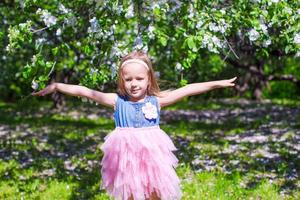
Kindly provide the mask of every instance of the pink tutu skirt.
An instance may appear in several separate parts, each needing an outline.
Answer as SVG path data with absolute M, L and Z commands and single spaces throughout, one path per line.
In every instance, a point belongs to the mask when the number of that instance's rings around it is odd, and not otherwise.
M 104 138 L 105 141 L 101 147 L 101 150 L 105 153 L 101 162 L 102 168 L 101 167 L 102 178 L 101 189 L 105 189 L 111 197 L 120 200 L 128 200 L 129 197 L 133 196 L 134 200 L 144 200 L 150 197 L 151 193 L 156 192 L 157 196 L 164 200 L 177 200 L 181 198 L 182 194 L 180 186 L 180 180 L 176 173 L 175 169 L 178 164 L 178 160 L 172 152 L 177 150 L 169 136 L 157 126 L 151 126 L 153 127 L 133 128 L 122 128 L 118 127 Z

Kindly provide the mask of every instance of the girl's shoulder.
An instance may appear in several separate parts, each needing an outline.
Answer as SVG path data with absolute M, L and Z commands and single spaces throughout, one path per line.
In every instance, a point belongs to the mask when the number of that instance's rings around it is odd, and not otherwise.
M 124 95 L 117 94 L 117 98 L 116 102 L 119 102 L 117 103 L 128 101 L 128 97 Z

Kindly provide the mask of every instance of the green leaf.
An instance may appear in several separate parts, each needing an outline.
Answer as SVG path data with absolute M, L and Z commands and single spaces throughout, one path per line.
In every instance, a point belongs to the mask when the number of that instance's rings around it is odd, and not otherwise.
M 38 57 L 37 64 L 41 66 L 45 66 L 45 62 L 42 58 Z
M 39 76 L 38 80 L 41 81 L 47 81 L 48 79 L 49 78 L 45 75 L 41 75 L 43 76 Z
M 52 51 L 53 55 L 57 55 L 59 50 L 59 48 L 57 47 L 53 48 Z
M 24 67 L 23 73 L 22 71 L 22 76 L 26 79 L 27 79 L 31 76 L 32 70 L 32 66 L 28 64 Z
M 84 50 L 85 54 L 90 55 L 92 52 L 92 50 L 89 45 L 85 45 L 87 46 L 84 46 Z
M 188 81 L 185 79 L 181 79 L 180 82 L 180 86 L 184 86 L 187 85 Z
M 51 68 L 53 66 L 53 62 L 47 61 L 46 64 L 46 68 Z
M 285 47 L 285 53 L 288 54 L 291 48 L 292 47 L 288 45 L 288 46 Z
M 193 37 L 189 37 L 186 39 L 189 49 L 194 50 L 192 49 L 196 49 L 196 45 L 194 41 L 194 38 Z
M 162 45 L 165 46 L 167 45 L 167 39 L 164 37 L 160 37 L 159 40 Z

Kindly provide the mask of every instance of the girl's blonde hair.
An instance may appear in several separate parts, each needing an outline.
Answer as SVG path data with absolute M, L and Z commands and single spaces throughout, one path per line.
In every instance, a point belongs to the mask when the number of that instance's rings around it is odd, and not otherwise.
M 156 79 L 155 76 L 151 61 L 148 55 L 145 53 L 141 51 L 133 51 L 121 59 L 121 62 L 119 66 L 118 73 L 118 93 L 123 96 L 127 95 L 127 93 L 125 89 L 124 79 L 122 75 L 122 71 L 121 67 L 124 62 L 130 59 L 138 59 L 146 63 L 149 69 L 148 68 L 148 72 L 149 84 L 147 90 L 147 95 L 161 96 L 160 95 L 160 89 Z

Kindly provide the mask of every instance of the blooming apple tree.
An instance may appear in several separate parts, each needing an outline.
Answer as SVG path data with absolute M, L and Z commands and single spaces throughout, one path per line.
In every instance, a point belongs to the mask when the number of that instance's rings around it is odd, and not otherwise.
M 187 84 L 183 75 L 193 68 L 200 72 L 208 58 L 217 56 L 221 62 L 220 66 L 214 66 L 207 70 L 211 72 L 225 70 L 229 67 L 236 69 L 231 75 L 240 77 L 236 89 L 241 93 L 246 90 L 251 90 L 254 97 L 261 98 L 261 91 L 271 80 L 287 80 L 291 81 L 299 86 L 299 78 L 300 74 L 296 72 L 299 67 L 292 71 L 283 71 L 287 59 L 297 59 L 300 55 L 300 2 L 283 0 L 255 0 L 221 1 L 196 0 L 190 1 L 171 0 L 149 1 L 131 0 L 127 1 L 109 0 L 77 0 L 71 1 L 19 0 L 12 3 L 2 3 L 0 10 L 3 14 L 7 29 L 2 28 L 0 38 L 4 38 L 5 48 L 4 54 L 6 58 L 22 55 L 23 66 L 19 66 L 16 76 L 22 77 L 26 83 L 36 90 L 44 87 L 50 80 L 68 82 L 73 79 L 88 87 L 98 87 L 115 79 L 120 58 L 133 50 L 140 49 L 149 53 L 158 71 L 168 77 L 180 75 L 181 84 Z M 18 15 L 17 19 L 12 19 L 8 12 L 3 11 L 9 7 Z

